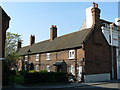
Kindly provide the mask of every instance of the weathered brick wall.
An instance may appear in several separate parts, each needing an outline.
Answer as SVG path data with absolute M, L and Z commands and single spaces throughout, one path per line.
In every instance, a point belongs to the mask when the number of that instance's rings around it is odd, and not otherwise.
M 29 62 L 34 63 L 34 66 L 39 65 L 40 65 L 40 70 L 46 70 L 46 66 L 49 65 L 50 66 L 50 70 L 52 71 L 56 71 L 56 66 L 53 65 L 57 62 L 61 62 L 65 61 L 67 65 L 67 70 L 69 73 L 69 69 L 70 65 L 74 65 L 75 67 L 75 61 L 76 59 L 68 59 L 69 57 L 69 50 L 65 50 L 63 51 L 55 52 L 51 52 L 50 55 L 50 60 L 46 60 L 46 57 L 47 53 L 39 54 L 39 61 L 36 61 L 36 53 L 35 55 L 31 55 L 30 58 Z M 82 58 L 84 58 L 84 53 L 83 49 L 77 49 L 77 53 L 76 53 L 77 55 L 77 66 L 83 65 L 81 64 Z
M 104 36 L 103 36 L 102 32 L 97 29 L 95 30 L 97 31 L 94 31 L 88 40 L 85 45 L 85 74 L 95 74 L 106 73 L 110 73 L 111 71 L 110 64 L 111 66 L 111 59 L 110 50 L 110 46 L 108 46 L 107 41 L 106 41 Z

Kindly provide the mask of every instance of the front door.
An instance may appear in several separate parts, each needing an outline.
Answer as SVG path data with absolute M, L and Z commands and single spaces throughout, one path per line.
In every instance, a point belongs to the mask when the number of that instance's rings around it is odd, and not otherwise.
M 78 81 L 82 81 L 82 66 L 78 66 L 80 67 L 77 67 L 78 72 L 77 79 Z
M 61 65 L 57 66 L 56 65 L 56 70 L 57 72 L 61 72 Z

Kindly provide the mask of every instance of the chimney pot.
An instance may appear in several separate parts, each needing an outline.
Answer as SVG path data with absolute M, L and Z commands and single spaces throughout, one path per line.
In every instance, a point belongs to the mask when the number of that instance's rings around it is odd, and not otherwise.
M 98 4 L 94 2 L 93 3 L 93 7 L 94 7 L 98 8 Z
M 94 3 L 92 4 L 94 5 L 93 8 L 91 10 L 92 13 L 93 25 L 97 25 L 97 26 L 101 27 L 100 16 L 100 12 L 102 11 L 98 8 L 98 4 Z

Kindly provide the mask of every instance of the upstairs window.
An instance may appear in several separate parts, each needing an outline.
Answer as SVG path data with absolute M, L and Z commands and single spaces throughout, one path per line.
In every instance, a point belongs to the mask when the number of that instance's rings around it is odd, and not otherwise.
M 25 56 L 25 61 L 27 61 L 28 57 L 29 56 Z
M 47 53 L 46 56 L 46 60 L 50 60 L 50 53 Z
M 39 54 L 36 54 L 36 61 L 39 61 Z
M 70 50 L 69 53 L 69 59 L 74 59 L 75 57 L 75 50 Z

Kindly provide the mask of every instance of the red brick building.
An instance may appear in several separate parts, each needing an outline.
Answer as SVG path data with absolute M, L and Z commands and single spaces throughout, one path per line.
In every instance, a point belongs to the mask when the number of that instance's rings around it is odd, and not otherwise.
M 5 53 L 5 42 L 6 36 L 6 32 L 9 27 L 9 24 L 10 18 L 6 13 L 0 5 L 0 75 L 1 73 L 0 78 L 0 88 L 1 90 L 4 82 L 5 81 L 3 81 L 5 77 L 4 74 L 4 67 L 3 69 L 4 65 Z
M 50 29 L 50 39 L 46 40 L 41 42 L 35 43 L 35 36 L 33 35 L 31 35 L 30 40 L 30 45 L 29 45 L 25 47 L 21 47 L 21 41 L 18 42 L 18 54 L 22 55 L 21 56 L 19 63 L 19 70 L 27 69 L 27 63 L 33 63 L 35 71 L 47 70 L 49 72 L 53 71 L 53 72 L 57 71 L 61 71 L 69 73 L 71 73 L 76 76 L 79 81 L 81 81 L 81 77 L 84 76 L 84 81 L 86 82 L 95 81 L 99 81 L 110 80 L 111 72 L 111 58 L 110 47 L 102 32 L 101 28 L 101 24 L 100 15 L 101 10 L 99 9 L 97 4 L 94 4 L 93 8 L 91 9 L 93 20 L 93 24 L 91 28 L 87 29 L 80 30 L 69 34 L 58 37 L 57 36 L 57 27 L 56 25 L 52 25 L 52 26 Z
M 6 31 L 9 27 L 9 24 L 10 18 L 2 8 L 0 5 L 0 22 L 1 20 L 0 25 L 0 60 L 4 58 L 5 54 L 4 56 L 5 48 L 5 43 L 6 35 Z

